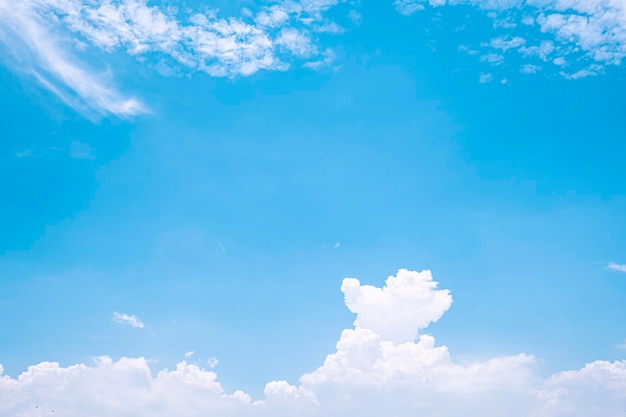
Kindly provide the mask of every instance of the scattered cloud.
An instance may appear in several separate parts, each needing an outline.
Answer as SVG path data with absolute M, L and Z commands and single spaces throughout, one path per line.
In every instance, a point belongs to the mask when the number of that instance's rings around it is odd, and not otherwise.
M 623 343 L 616 345 L 616 348 L 626 350 L 626 338 Z
M 479 74 L 478 82 L 480 83 L 488 83 L 492 81 L 493 79 L 493 75 L 490 73 L 483 73 Z
M 213 369 L 217 366 L 219 362 L 217 358 L 213 357 L 212 357 L 207 360 L 207 367 L 208 365 L 209 369 Z
M 250 76 L 260 71 L 285 71 L 295 66 L 317 69 L 333 66 L 335 54 L 322 40 L 324 36 L 341 33 L 349 29 L 328 18 L 328 12 L 344 0 L 277 0 L 273 3 L 242 9 L 238 15 L 223 16 L 216 10 L 158 6 L 145 0 L 0 0 L 0 40 L 7 64 L 22 73 L 28 74 L 70 106 L 90 116 L 114 115 L 120 117 L 129 117 L 148 112 L 148 107 L 138 99 L 116 88 L 112 73 L 101 60 L 109 53 L 122 51 L 152 66 L 161 74 L 181 74 L 203 72 L 216 77 Z M 570 71 L 556 71 L 565 77 L 574 79 L 599 74 L 608 65 L 619 65 L 626 55 L 626 5 L 620 1 L 600 0 L 593 4 L 563 0 L 504 1 L 478 0 L 395 0 L 396 9 L 402 14 L 410 15 L 426 8 L 465 4 L 484 10 L 494 21 L 493 28 L 497 33 L 490 41 L 482 43 L 481 60 L 489 65 L 501 65 L 509 54 L 517 54 L 536 66 L 549 63 L 558 66 L 559 61 L 576 63 Z M 348 25 L 359 26 L 363 18 L 357 9 L 351 8 L 344 17 Z
M 414 13 L 425 9 L 424 2 L 412 0 L 395 0 L 394 4 L 396 8 L 401 14 L 406 15 L 410 15 Z
M 196 353 L 193 351 L 189 351 L 185 353 L 185 358 L 190 358 Z
M 607 266 L 608 269 L 615 271 L 622 272 L 626 273 L 626 264 L 620 264 L 613 262 L 609 262 Z
M 114 88 L 110 72 L 99 73 L 76 56 L 87 56 L 86 50 L 106 52 L 123 51 L 153 65 L 162 73 L 177 73 L 171 67 L 177 67 L 187 72 L 204 72 L 217 77 L 248 76 L 262 70 L 283 71 L 298 63 L 316 68 L 328 62 L 328 48 L 318 48 L 318 37 L 324 33 L 339 33 L 343 31 L 336 23 L 325 18 L 323 13 L 342 1 L 331 0 L 279 1 L 274 5 L 258 6 L 256 11 L 243 9 L 240 16 L 219 16 L 217 11 L 204 8 L 200 12 L 189 9 L 183 11 L 148 4 L 147 0 L 27 0 L 17 2 L 10 0 L 0 0 L 0 42 L 18 63 L 15 68 L 31 75 L 65 102 L 78 110 L 125 117 L 147 112 L 147 107 L 138 100 L 121 93 Z M 348 17 L 354 20 L 355 14 L 351 11 Z
M 610 65 L 619 65 L 626 56 L 626 5 L 623 1 L 601 0 L 591 2 L 563 0 L 534 0 L 529 2 L 520 0 L 497 1 L 487 0 L 396 0 L 395 4 L 398 11 L 403 14 L 412 14 L 429 7 L 437 7 L 461 5 L 473 6 L 483 11 L 494 21 L 493 28 L 497 34 L 488 42 L 484 42 L 482 46 L 487 52 L 486 57 L 495 54 L 517 54 L 528 60 L 535 59 L 531 64 L 552 63 L 559 66 L 559 62 L 571 61 L 576 67 L 573 72 L 555 71 L 568 78 L 578 78 L 602 73 L 598 69 L 603 69 Z M 502 61 L 486 59 L 489 64 L 499 65 Z M 594 65 L 596 70 L 590 69 L 588 65 Z
M 488 62 L 490 64 L 494 66 L 501 65 L 504 61 L 504 57 L 502 54 L 496 53 L 489 53 L 480 57 L 480 60 L 484 62 Z
M 425 333 L 426 326 L 440 319 L 451 306 L 452 298 L 448 290 L 438 288 L 429 271 L 418 272 L 401 270 L 396 275 L 388 278 L 382 288 L 362 284 L 355 278 L 345 278 L 342 287 L 347 307 L 356 314 L 354 326 L 342 332 L 335 349 L 318 368 L 301 376 L 298 384 L 292 385 L 285 381 L 272 381 L 265 385 L 264 398 L 256 401 L 243 391 L 225 392 L 213 369 L 218 360 L 209 360 L 207 370 L 183 361 L 174 368 L 153 372 L 145 358 L 125 358 L 115 361 L 107 357 L 96 358 L 93 363 L 61 367 L 58 363 L 45 362 L 32 366 L 16 378 L 0 375 L 0 415 L 36 416 L 35 405 L 43 405 L 67 416 L 159 417 L 166 416 L 197 417 L 216 414 L 225 417 L 267 417 L 279 415 L 295 415 L 303 417 L 434 416 L 461 417 L 587 417 L 593 415 L 612 417 L 622 416 L 626 401 L 626 361 L 594 361 L 577 370 L 560 372 L 543 379 L 536 370 L 539 362 L 530 354 L 494 357 L 480 362 L 456 364 L 446 346 L 437 345 L 433 336 Z
M 542 68 L 541 66 L 532 64 L 525 64 L 521 66 L 520 71 L 521 72 L 525 74 L 534 74 L 540 71 Z
M 338 249 L 340 246 L 340 242 L 336 242 L 333 247 L 333 249 Z
M 518 36 L 513 37 L 503 36 L 492 39 L 488 45 L 493 48 L 506 52 L 512 49 L 519 48 L 525 44 L 526 40 Z
M 144 324 L 137 316 L 124 314 L 123 313 L 113 312 L 113 321 L 119 324 L 127 325 L 136 328 L 144 328 Z

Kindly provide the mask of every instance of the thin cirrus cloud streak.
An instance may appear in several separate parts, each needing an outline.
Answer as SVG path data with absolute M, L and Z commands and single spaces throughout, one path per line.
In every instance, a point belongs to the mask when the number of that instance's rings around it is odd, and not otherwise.
M 245 9 L 240 17 L 220 18 L 216 12 L 188 12 L 184 14 L 148 5 L 146 0 L 87 1 L 83 0 L 24 0 L 19 2 L 0 0 L 0 39 L 15 61 L 22 61 L 20 69 L 30 73 L 45 87 L 76 109 L 120 116 L 131 116 L 149 111 L 139 100 L 124 96 L 111 86 L 110 77 L 94 75 L 83 62 L 68 52 L 77 44 L 83 49 L 90 47 L 110 53 L 121 50 L 133 56 L 156 57 L 154 63 L 166 72 L 176 72 L 180 67 L 186 71 L 200 71 L 216 77 L 243 75 L 247 76 L 262 70 L 286 71 L 294 62 L 301 62 L 304 67 L 319 68 L 330 63 L 333 57 L 332 51 L 320 47 L 315 39 L 317 34 L 342 31 L 339 26 L 325 18 L 323 13 L 337 4 L 340 0 L 311 0 L 300 2 L 285 2 L 263 7 L 255 12 Z
M 111 114 L 122 117 L 130 116 L 148 111 L 146 107 L 137 99 L 125 96 L 112 87 L 106 74 L 98 75 L 69 53 L 55 33 L 46 24 L 31 1 L 19 2 L 0 0 L 0 42 L 4 44 L 10 64 L 18 69 L 31 75 L 68 105 L 88 115 L 99 114 Z
M 355 278 L 345 278 L 342 287 L 347 307 L 356 315 L 354 326 L 343 331 L 334 350 L 318 368 L 304 374 L 295 385 L 282 380 L 266 383 L 263 399 L 255 400 L 242 391 L 225 392 L 213 368 L 218 360 L 208 361 L 208 370 L 182 360 L 175 369 L 153 372 L 145 358 L 122 358 L 116 361 L 106 357 L 97 357 L 92 365 L 78 364 L 64 368 L 51 361 L 32 366 L 16 378 L 0 376 L 0 416 L 37 416 L 35 406 L 43 404 L 59 414 L 70 416 L 131 417 L 198 417 L 210 415 L 225 417 L 259 417 L 282 416 L 317 417 L 443 416 L 450 417 L 585 417 L 593 416 L 622 417 L 626 401 L 626 361 L 594 361 L 579 369 L 557 373 L 546 378 L 537 373 L 538 360 L 527 354 L 494 357 L 481 362 L 456 364 L 446 346 L 437 346 L 434 337 L 423 332 L 428 325 L 439 320 L 452 305 L 450 291 L 440 289 L 429 271 L 400 270 L 396 275 L 388 278 L 382 288 L 362 284 Z
M 143 322 L 135 315 L 130 315 L 122 313 L 114 312 L 113 315 L 113 321 L 119 324 L 127 325 L 135 328 L 139 328 L 143 329 L 145 327 Z
M 502 1 L 486 0 L 396 0 L 395 5 L 398 11 L 406 15 L 417 13 L 428 7 L 467 5 L 486 11 L 494 20 L 493 26 L 500 34 L 478 48 L 484 52 L 483 57 L 498 57 L 498 59 L 483 59 L 494 66 L 502 65 L 506 56 L 515 55 L 526 62 L 521 65 L 520 72 L 532 74 L 542 70 L 544 66 L 550 66 L 565 78 L 574 79 L 600 74 L 610 65 L 619 65 L 626 56 L 626 3 L 622 1 L 607 0 L 587 1 L 559 0 L 533 0 L 529 1 L 513 0 Z

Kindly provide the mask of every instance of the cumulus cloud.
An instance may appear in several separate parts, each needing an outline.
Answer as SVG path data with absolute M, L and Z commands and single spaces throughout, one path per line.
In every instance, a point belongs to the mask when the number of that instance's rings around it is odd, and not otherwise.
M 613 262 L 609 262 L 607 266 L 608 269 L 615 271 L 622 272 L 626 273 L 626 264 L 620 264 Z
M 575 0 L 533 0 L 529 1 L 515 0 L 396 0 L 396 8 L 400 13 L 411 14 L 429 7 L 468 5 L 483 10 L 494 19 L 494 29 L 500 33 L 482 46 L 492 53 L 516 53 L 527 59 L 538 58 L 538 62 L 549 62 L 559 58 L 571 57 L 577 66 L 571 71 L 556 71 L 567 78 L 574 79 L 599 74 L 607 65 L 620 65 L 626 54 L 626 3 L 622 1 L 608 0 L 583 1 Z M 487 61 L 493 65 L 501 62 Z
M 144 324 L 137 316 L 124 314 L 123 313 L 113 312 L 113 321 L 120 324 L 126 325 L 137 328 L 144 328 Z
M 285 381 L 272 381 L 265 385 L 264 398 L 256 401 L 242 391 L 225 392 L 214 372 L 183 361 L 174 369 L 153 372 L 144 358 L 124 358 L 114 361 L 106 357 L 96 358 L 91 365 L 78 364 L 64 368 L 55 363 L 45 362 L 31 367 L 16 378 L 0 375 L 0 416 L 38 417 L 36 406 L 45 407 L 65 416 L 106 417 L 154 417 L 165 416 L 197 417 L 211 415 L 226 417 L 256 417 L 285 416 L 314 417 L 410 417 L 418 415 L 428 417 L 557 417 L 622 416 L 626 401 L 626 361 L 588 363 L 581 369 L 557 373 L 543 379 L 536 370 L 538 363 L 532 355 L 522 354 L 492 358 L 481 362 L 456 363 L 446 346 L 438 346 L 433 336 L 423 332 L 428 324 L 439 320 L 453 302 L 449 292 L 438 288 L 429 271 L 419 272 L 400 270 L 396 275 L 388 278 L 382 288 L 361 284 L 357 279 L 345 278 L 342 287 L 347 307 L 356 314 L 355 327 L 343 331 L 334 352 L 328 355 L 321 366 L 301 377 L 298 384 L 292 385 Z
M 123 94 L 112 87 L 111 75 L 107 73 L 99 74 L 78 58 L 79 52 L 89 48 L 105 52 L 123 51 L 158 66 L 162 69 L 175 66 L 188 72 L 201 71 L 217 77 L 247 76 L 262 70 L 284 71 L 295 63 L 322 63 L 329 54 L 325 48 L 318 49 L 316 35 L 336 26 L 322 15 L 342 0 L 327 0 L 280 1 L 273 5 L 259 6 L 255 12 L 244 8 L 240 16 L 223 17 L 210 10 L 180 12 L 174 9 L 151 5 L 145 0 L 0 0 L 0 41 L 15 60 L 21 61 L 18 69 L 33 75 L 44 86 L 70 105 L 82 111 L 91 110 L 101 114 L 130 116 L 147 111 L 146 106 L 136 99 Z
M 356 328 L 369 329 L 385 340 L 393 341 L 397 343 L 414 341 L 419 330 L 426 328 L 430 323 L 438 321 L 452 304 L 452 298 L 448 290 L 437 290 L 437 283 L 433 279 L 430 271 L 417 272 L 401 269 L 396 276 L 389 276 L 384 287 L 378 288 L 368 285 L 361 285 L 358 279 L 352 278 L 345 278 L 341 289 L 345 296 L 345 302 L 350 311 L 357 315 L 354 323 Z

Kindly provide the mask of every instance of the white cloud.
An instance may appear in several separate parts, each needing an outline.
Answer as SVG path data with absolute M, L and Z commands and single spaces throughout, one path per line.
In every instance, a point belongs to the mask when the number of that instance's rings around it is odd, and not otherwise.
M 78 51 L 93 47 L 106 52 L 123 51 L 134 56 L 141 56 L 148 62 L 153 58 L 155 67 L 167 68 L 168 64 L 184 68 L 187 72 L 202 71 L 214 76 L 247 76 L 262 70 L 285 71 L 297 59 L 307 63 L 319 63 L 329 56 L 324 49 L 319 53 L 314 33 L 339 28 L 335 23 L 324 18 L 321 14 L 337 4 L 340 0 L 320 0 L 282 1 L 273 5 L 259 7 L 256 13 L 246 9 L 239 17 L 219 17 L 215 11 L 177 13 L 170 9 L 150 5 L 144 0 L 0 0 L 0 42 L 23 63 L 18 69 L 33 75 L 44 86 L 70 105 L 80 110 L 122 116 L 132 116 L 146 111 L 146 107 L 134 98 L 125 96 L 112 87 L 110 73 L 101 75 L 76 58 Z
M 513 0 L 397 0 L 395 4 L 400 13 L 410 14 L 422 9 L 427 5 L 434 7 L 460 5 L 470 5 L 486 11 L 488 16 L 494 19 L 494 29 L 503 35 L 496 36 L 491 42 L 484 44 L 488 49 L 504 51 L 518 51 L 528 59 L 531 55 L 539 55 L 543 61 L 547 61 L 549 55 L 553 55 L 552 59 L 572 56 L 579 65 L 586 66 L 590 61 L 602 66 L 620 65 L 626 54 L 626 2 L 619 0 L 596 0 L 592 1 L 572 0 L 533 0 L 529 1 Z M 600 71 L 577 69 L 572 73 L 563 73 L 571 79 L 596 74 Z M 520 24 L 527 25 L 523 33 L 515 28 Z M 525 33 L 525 39 L 514 34 Z M 503 21 L 501 15 L 506 15 Z M 532 27 L 537 28 L 533 33 Z
M 626 264 L 620 264 L 613 262 L 609 262 L 607 266 L 608 269 L 615 271 L 621 272 L 625 272 L 626 274 Z
M 540 60 L 545 62 L 555 49 L 554 42 L 545 40 L 536 45 L 528 47 L 520 47 L 519 52 L 524 56 L 537 56 Z
M 489 53 L 480 57 L 480 60 L 486 62 L 490 63 L 492 65 L 496 66 L 502 64 L 504 61 L 504 57 L 502 54 L 496 53 Z
M 68 52 L 68 46 L 49 26 L 42 13 L 48 11 L 32 0 L 18 1 L 0 0 L 0 43 L 4 44 L 11 65 L 22 71 L 32 75 L 43 85 L 65 102 L 76 109 L 84 112 L 93 111 L 102 114 L 110 113 L 122 117 L 130 116 L 147 111 L 146 107 L 136 99 L 119 93 L 111 84 L 106 73 L 100 75 L 87 67 Z
M 410 15 L 416 12 L 423 10 L 425 8 L 422 1 L 408 0 L 395 0 L 394 4 L 397 10 L 401 13 L 405 15 Z
M 429 271 L 415 272 L 401 269 L 396 276 L 388 278 L 383 288 L 362 285 L 354 278 L 345 279 L 342 286 L 347 305 L 356 315 L 355 327 L 344 330 L 336 346 L 336 351 L 328 355 L 320 367 L 302 376 L 298 384 L 292 385 L 285 381 L 271 381 L 265 387 L 263 400 L 255 401 L 239 390 L 231 394 L 224 391 L 215 372 L 182 361 L 175 369 L 153 372 L 144 358 L 123 358 L 117 361 L 102 356 L 90 365 L 79 364 L 64 368 L 55 363 L 45 362 L 32 366 L 16 378 L 0 376 L 0 416 L 38 417 L 36 405 L 69 417 L 158 417 L 162 416 L 197 417 L 212 415 L 223 417 L 260 417 L 283 416 L 314 417 L 412 417 L 418 415 L 428 417 L 587 417 L 592 416 L 621 417 L 626 406 L 626 361 L 607 362 L 598 361 L 585 365 L 582 369 L 558 373 L 543 379 L 536 370 L 538 363 L 532 355 L 523 354 L 491 358 L 482 362 L 456 364 L 446 346 L 437 346 L 433 336 L 418 332 L 442 316 L 452 302 L 449 292 L 438 288 Z
M 307 34 L 294 28 L 283 28 L 280 33 L 276 41 L 278 45 L 279 45 L 297 56 L 305 57 L 310 56 L 316 53 L 316 48 L 312 45 L 311 40 Z
M 526 43 L 526 40 L 518 36 L 514 37 L 501 36 L 491 40 L 489 46 L 493 47 L 492 48 L 501 50 L 505 52 L 511 49 L 515 49 L 520 47 Z
M 352 278 L 345 278 L 341 289 L 345 296 L 345 302 L 350 311 L 357 315 L 354 323 L 356 328 L 369 329 L 385 340 L 401 343 L 415 340 L 419 331 L 425 328 L 431 323 L 439 320 L 452 304 L 452 298 L 448 290 L 437 290 L 437 284 L 432 278 L 430 271 L 417 272 L 401 269 L 396 276 L 389 276 L 383 288 L 378 288 L 368 285 L 361 285 L 358 279 Z
M 187 358 L 191 358 L 194 354 L 196 352 L 192 351 L 189 351 L 185 353 L 185 357 Z
M 144 328 L 144 324 L 137 316 L 124 314 L 123 313 L 113 312 L 113 321 L 120 324 L 128 325 L 132 327 L 139 328 Z

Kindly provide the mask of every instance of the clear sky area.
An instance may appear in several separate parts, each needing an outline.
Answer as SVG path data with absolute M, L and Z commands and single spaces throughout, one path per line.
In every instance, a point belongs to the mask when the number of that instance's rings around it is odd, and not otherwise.
M 0 0 L 0 417 L 562 417 L 624 417 L 626 401 L 626 3 L 614 0 L 453 1 L 389 0 L 187 0 Z

